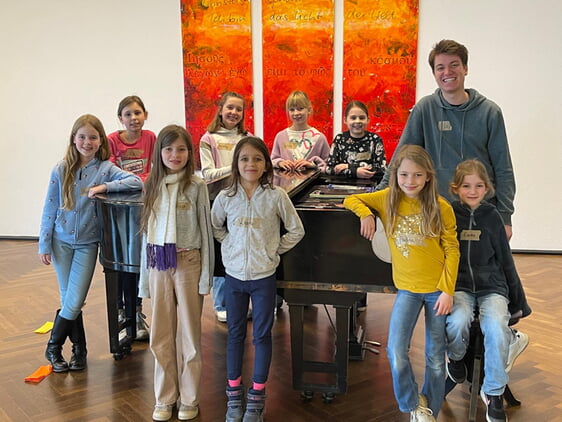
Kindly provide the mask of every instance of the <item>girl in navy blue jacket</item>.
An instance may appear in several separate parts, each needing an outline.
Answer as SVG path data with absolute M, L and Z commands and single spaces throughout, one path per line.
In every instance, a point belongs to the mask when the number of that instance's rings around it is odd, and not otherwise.
M 502 219 L 495 206 L 483 201 L 486 195 L 494 191 L 485 167 L 480 161 L 473 159 L 464 161 L 457 166 L 454 178 L 450 185 L 452 194 L 458 195 L 460 200 L 452 203 L 457 221 L 457 233 L 461 253 L 452 313 L 447 318 L 448 356 L 447 371 L 451 379 L 456 382 L 463 382 L 466 377 L 466 369 L 462 360 L 467 350 L 470 325 L 474 318 L 475 307 L 479 308 L 480 326 L 484 335 L 484 379 L 481 390 L 481 396 L 487 407 L 487 420 L 502 421 L 506 420 L 502 397 L 508 378 L 507 374 L 514 360 L 528 344 L 528 336 L 521 332 L 511 330 L 508 324 L 512 315 L 524 317 L 531 313 L 522 285 L 516 270 Z

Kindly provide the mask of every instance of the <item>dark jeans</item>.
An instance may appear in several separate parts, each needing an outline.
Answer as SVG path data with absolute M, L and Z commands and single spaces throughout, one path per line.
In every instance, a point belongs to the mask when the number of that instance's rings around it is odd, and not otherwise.
M 272 346 L 271 331 L 273 323 L 276 298 L 276 284 L 275 275 L 257 280 L 242 281 L 226 274 L 225 292 L 226 306 L 228 317 L 227 323 L 228 329 L 227 352 L 227 376 L 228 380 L 234 380 L 241 376 L 245 340 L 247 331 L 247 315 L 250 299 L 252 303 L 253 315 L 253 344 L 255 349 L 254 362 L 253 381 L 257 383 L 266 383 L 272 356 Z

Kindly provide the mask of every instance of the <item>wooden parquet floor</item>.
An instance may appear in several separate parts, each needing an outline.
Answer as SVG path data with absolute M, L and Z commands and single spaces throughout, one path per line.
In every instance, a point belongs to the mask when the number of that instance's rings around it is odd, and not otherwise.
M 152 385 L 153 359 L 147 343 L 135 343 L 131 354 L 117 362 L 109 351 L 105 297 L 105 283 L 101 268 L 97 268 L 84 311 L 84 316 L 88 345 L 88 367 L 85 371 L 51 375 L 38 384 L 25 384 L 24 378 L 46 362 L 43 355 L 48 336 L 32 333 L 46 321 L 52 321 L 58 302 L 57 282 L 52 267 L 45 267 L 38 261 L 35 241 L 0 240 L 0 421 L 39 421 L 43 422 L 76 421 L 150 421 L 154 402 Z M 389 313 L 394 299 L 393 295 L 369 294 L 369 307 L 359 318 L 369 338 L 384 343 L 380 356 L 367 352 L 364 362 L 349 362 L 348 394 L 338 396 L 331 404 L 324 403 L 318 392 L 310 403 L 301 402 L 300 392 L 292 389 L 288 307 L 284 306 L 274 325 L 274 352 L 268 387 L 266 422 L 327 422 L 331 421 L 392 422 L 406 422 L 409 416 L 399 412 L 393 395 L 388 362 L 384 351 Z M 522 403 L 521 408 L 511 408 L 507 410 L 510 422 L 562 421 L 562 354 L 561 350 L 562 290 L 562 256 L 530 255 L 516 255 L 515 259 L 534 313 L 528 318 L 520 322 L 518 328 L 529 334 L 532 343 L 517 361 L 511 373 L 510 386 Z M 226 398 L 224 394 L 226 326 L 216 321 L 212 308 L 212 299 L 207 296 L 204 308 L 203 329 L 204 374 L 201 387 L 200 416 L 194 421 L 224 421 Z M 334 310 L 317 305 L 306 310 L 308 342 L 306 352 L 312 360 L 329 359 L 333 352 L 334 335 L 326 313 L 334 317 Z M 441 422 L 466 421 L 468 417 L 469 386 L 465 383 L 450 393 L 437 419 Z M 412 359 L 419 383 L 422 379 L 423 349 L 423 327 L 418 326 L 412 344 Z M 249 339 L 245 362 L 244 380 L 249 383 L 253 355 Z M 478 421 L 485 421 L 483 404 L 479 402 Z M 150 315 L 150 302 L 145 300 L 145 312 Z M 64 350 L 67 357 L 71 348 L 67 345 Z

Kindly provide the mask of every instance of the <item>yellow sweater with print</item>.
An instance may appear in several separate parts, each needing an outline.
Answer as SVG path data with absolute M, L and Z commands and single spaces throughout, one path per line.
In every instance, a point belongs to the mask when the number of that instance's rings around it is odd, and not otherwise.
M 439 197 L 439 205 L 444 228 L 439 237 L 425 237 L 420 234 L 421 208 L 419 200 L 410 198 L 404 196 L 399 204 L 397 222 L 388 239 L 391 253 L 394 285 L 399 289 L 417 293 L 429 293 L 437 290 L 442 291 L 450 295 L 454 294 L 460 256 L 456 230 L 456 219 L 452 208 L 446 200 Z M 373 214 L 373 210 L 377 212 L 386 228 L 388 219 L 386 206 L 389 188 L 372 193 L 352 195 L 345 199 L 344 206 L 353 212 L 361 219 Z

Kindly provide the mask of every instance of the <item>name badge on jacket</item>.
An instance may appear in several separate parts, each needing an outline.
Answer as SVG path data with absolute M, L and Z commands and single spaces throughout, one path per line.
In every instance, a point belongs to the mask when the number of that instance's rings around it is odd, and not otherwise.
M 481 230 L 462 230 L 460 236 L 460 240 L 463 241 L 478 241 L 480 240 Z
M 360 152 L 356 153 L 355 158 L 355 160 L 360 161 L 367 161 L 371 159 L 371 152 L 367 151 L 365 152 Z

